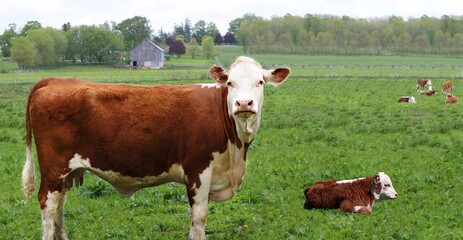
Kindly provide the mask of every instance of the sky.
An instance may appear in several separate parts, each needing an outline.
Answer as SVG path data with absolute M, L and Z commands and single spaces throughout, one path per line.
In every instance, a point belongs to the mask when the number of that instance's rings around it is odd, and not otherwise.
M 175 25 L 182 25 L 188 17 L 193 27 L 198 20 L 203 20 L 207 23 L 211 22 L 215 23 L 221 34 L 225 35 L 231 21 L 248 13 L 268 19 L 274 16 L 282 17 L 287 14 L 303 17 L 307 14 L 325 14 L 339 16 L 347 16 L 355 18 L 384 18 L 392 15 L 402 17 L 406 20 L 410 18 L 418 18 L 424 15 L 439 18 L 444 15 L 455 16 L 463 16 L 461 0 L 316 0 L 218 0 L 212 1 L 198 0 L 68 0 L 13 0 L 0 3 L 0 35 L 6 29 L 10 23 L 15 23 L 18 31 L 29 21 L 39 21 L 43 27 L 52 27 L 58 29 L 65 23 L 70 22 L 71 26 L 86 25 L 97 25 L 102 24 L 106 21 L 119 23 L 126 19 L 137 16 L 146 17 L 149 21 L 155 36 L 161 29 L 165 32 L 172 32 Z

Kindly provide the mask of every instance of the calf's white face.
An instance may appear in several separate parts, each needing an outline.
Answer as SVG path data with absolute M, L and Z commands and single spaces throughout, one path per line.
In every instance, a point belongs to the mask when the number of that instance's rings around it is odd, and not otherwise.
M 376 200 L 393 199 L 395 199 L 398 195 L 392 184 L 390 177 L 383 172 L 379 172 L 381 173 L 378 173 L 379 179 L 379 183 L 377 184 L 381 184 L 381 191 L 379 195 L 380 196 L 376 196 Z

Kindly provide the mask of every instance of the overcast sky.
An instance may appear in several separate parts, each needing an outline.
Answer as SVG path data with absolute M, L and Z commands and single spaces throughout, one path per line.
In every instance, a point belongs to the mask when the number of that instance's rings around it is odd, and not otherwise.
M 402 17 L 406 20 L 411 17 L 418 18 L 425 14 L 431 17 L 440 17 L 444 15 L 450 15 L 463 16 L 462 0 L 319 0 L 315 1 L 311 0 L 218 0 L 212 1 L 198 0 L 68 0 L 11 0 L 0 3 L 0 35 L 6 29 L 10 23 L 15 23 L 19 30 L 29 21 L 39 21 L 43 27 L 51 27 L 60 29 L 63 23 L 70 22 L 71 26 L 84 25 L 99 25 L 106 21 L 119 23 L 126 19 L 141 15 L 149 20 L 155 36 L 162 27 L 164 32 L 172 32 L 175 24 L 180 25 L 184 23 L 186 18 L 190 19 L 192 25 L 201 20 L 215 23 L 223 36 L 226 32 L 231 21 L 242 16 L 247 13 L 251 13 L 269 20 L 273 16 L 283 16 L 287 14 L 304 17 L 305 14 L 327 14 L 339 16 L 345 15 L 356 18 L 381 18 L 393 15 Z

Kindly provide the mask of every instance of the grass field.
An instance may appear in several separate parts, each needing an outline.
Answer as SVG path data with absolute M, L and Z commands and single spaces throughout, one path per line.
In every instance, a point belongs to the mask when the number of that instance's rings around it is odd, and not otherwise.
M 248 153 L 248 167 L 243 183 L 234 198 L 229 201 L 210 204 L 207 231 L 208 239 L 463 239 L 463 212 L 462 208 L 463 180 L 463 110 L 460 103 L 449 105 L 444 104 L 444 95 L 440 92 L 432 97 L 417 95 L 415 89 L 416 79 L 405 77 L 370 78 L 348 77 L 304 77 L 297 74 L 279 88 L 266 87 L 262 126 Z M 154 188 L 144 189 L 128 197 L 122 196 L 104 182 L 87 173 L 84 186 L 69 192 L 65 208 L 65 220 L 69 239 L 185 239 L 191 226 L 184 186 L 177 184 L 167 184 Z M 35 197 L 26 202 L 21 191 L 21 172 L 25 157 L 24 111 L 28 90 L 39 75 L 76 76 L 98 81 L 118 82 L 125 81 L 141 84 L 208 82 L 205 76 L 207 69 L 181 70 L 195 72 L 200 80 L 164 81 L 161 76 L 163 71 L 133 71 L 100 68 L 53 69 L 22 74 L 31 76 L 26 80 L 9 79 L 7 74 L 0 74 L 0 192 L 0 239 L 39 239 L 41 232 L 39 205 Z M 306 186 L 320 180 L 333 179 L 350 179 L 374 174 L 384 170 L 391 178 L 399 196 L 396 200 L 376 203 L 371 216 L 347 214 L 334 210 L 305 210 L 303 191 Z M 397 98 L 403 95 L 415 95 L 418 104 L 397 104 Z M 463 96 L 462 80 L 454 79 L 455 96 Z M 433 85 L 439 90 L 446 78 L 433 78 Z M 301 66 L 293 71 L 304 71 Z M 292 64 L 302 64 L 301 60 Z

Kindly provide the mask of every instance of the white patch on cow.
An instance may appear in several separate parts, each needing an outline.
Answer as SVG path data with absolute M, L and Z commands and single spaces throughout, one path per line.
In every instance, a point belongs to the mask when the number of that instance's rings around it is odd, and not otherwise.
M 161 174 L 157 176 L 135 177 L 125 176 L 120 173 L 109 170 L 105 171 L 92 167 L 90 159 L 84 159 L 77 152 L 69 162 L 69 167 L 71 170 L 71 172 L 78 169 L 84 169 L 89 171 L 96 175 L 105 180 L 116 188 L 120 192 L 123 194 L 131 194 L 136 191 L 143 188 L 147 187 L 156 186 L 164 183 L 173 181 L 183 183 L 185 178 L 185 175 L 182 167 L 177 164 L 173 164 L 168 171 Z M 71 173 L 61 176 L 64 180 L 64 178 Z
M 352 179 L 348 180 L 344 180 L 336 181 L 337 184 L 341 184 L 352 183 L 352 182 L 365 179 L 366 178 L 362 177 L 360 178 Z
M 390 177 L 383 172 L 379 172 L 378 174 L 380 178 L 381 190 L 380 194 L 376 194 L 375 192 L 375 198 L 377 201 L 387 199 L 395 199 L 398 195 L 392 184 Z
M 372 205 L 371 207 L 369 203 L 367 206 L 354 206 L 354 212 L 357 213 L 358 213 L 361 209 L 366 208 L 370 211 L 368 212 L 372 212 Z
M 197 85 L 201 85 L 201 88 L 221 88 L 221 85 L 217 83 L 211 83 L 213 84 L 207 83 L 201 83 Z
M 200 174 L 201 186 L 196 189 L 196 194 L 193 198 L 194 202 L 190 210 L 193 224 L 190 229 L 189 239 L 205 239 L 205 223 L 208 211 L 208 200 L 219 201 L 224 201 L 230 199 L 241 184 L 245 172 L 246 164 L 244 157 L 244 146 L 240 149 L 230 142 L 228 142 L 227 150 L 223 153 L 215 152 L 213 154 L 213 159 L 208 167 Z
M 227 149 L 224 153 L 219 153 L 217 152 L 213 153 L 213 162 L 212 160 L 209 168 L 213 169 L 210 182 L 210 188 L 209 199 L 216 201 L 224 201 L 230 199 L 241 184 L 245 171 L 246 167 L 246 163 L 244 159 L 244 147 L 238 148 L 233 144 L 229 141 Z
M 55 191 L 53 192 L 48 192 L 47 196 L 47 200 L 44 208 L 41 213 L 42 215 L 42 233 L 43 231 L 42 239 L 67 239 L 66 234 L 64 230 L 63 215 L 63 211 L 65 199 L 66 191 L 64 188 L 62 192 Z

